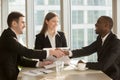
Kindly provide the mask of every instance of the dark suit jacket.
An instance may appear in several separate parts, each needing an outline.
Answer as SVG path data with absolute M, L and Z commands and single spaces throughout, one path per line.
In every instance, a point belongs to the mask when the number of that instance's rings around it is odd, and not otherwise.
M 4 31 L 1 36 L 0 39 L 0 80 L 15 80 L 17 79 L 18 71 L 19 73 L 18 66 L 19 65 L 33 67 L 35 67 L 36 63 L 36 61 L 30 61 L 23 58 L 23 56 L 25 57 L 32 58 L 41 59 L 45 59 L 46 57 L 46 51 L 37 51 L 30 49 L 27 48 L 23 46 L 18 42 L 16 38 L 17 38 L 14 32 L 9 28 L 5 30 Z
M 51 44 L 49 39 L 47 35 L 45 38 L 45 34 L 37 34 L 36 36 L 35 45 L 35 49 L 40 49 L 47 48 L 51 48 Z M 59 47 L 67 47 L 66 39 L 64 33 L 62 32 L 57 32 L 59 33 L 55 36 L 56 45 L 57 49 Z
M 111 32 L 106 39 L 102 47 L 100 47 L 101 45 L 100 40 L 100 36 L 97 37 L 97 40 L 90 45 L 81 49 L 75 50 L 72 51 L 73 55 L 72 57 L 84 56 L 89 55 L 95 52 L 97 52 L 98 58 L 98 62 L 88 62 L 86 66 L 91 69 L 101 70 L 109 76 L 114 80 L 120 80 L 120 59 L 119 61 L 120 53 L 120 40 Z

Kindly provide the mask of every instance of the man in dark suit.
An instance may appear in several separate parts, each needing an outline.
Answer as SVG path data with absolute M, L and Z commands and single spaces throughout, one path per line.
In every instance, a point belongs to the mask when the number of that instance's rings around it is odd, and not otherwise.
M 12 12 L 8 15 L 7 22 L 9 27 L 7 28 L 9 29 L 4 30 L 0 38 L 0 80 L 17 80 L 17 76 L 19 72 L 18 67 L 18 65 L 30 67 L 39 67 L 39 62 L 26 60 L 27 59 L 23 58 L 24 55 L 24 57 L 40 59 L 44 59 L 50 55 L 53 55 L 57 57 L 61 57 L 65 54 L 58 50 L 50 50 L 46 51 L 42 50 L 41 51 L 29 49 L 23 46 L 19 43 L 17 39 L 17 35 L 22 34 L 23 32 L 24 27 L 25 29 L 25 23 L 23 14 L 22 14 L 18 12 Z
M 83 49 L 72 50 L 71 52 L 65 51 L 66 54 L 70 54 L 68 55 L 72 57 L 76 58 L 74 57 L 79 57 L 89 55 L 94 53 L 97 52 L 98 59 L 97 60 L 99 61 L 95 62 L 87 62 L 86 64 L 86 68 L 87 66 L 90 70 L 91 69 L 101 70 L 114 80 L 120 80 L 120 59 L 119 61 L 120 53 L 120 40 L 118 39 L 117 39 L 116 35 L 111 32 L 111 30 L 113 26 L 113 21 L 110 17 L 106 16 L 101 16 L 98 20 L 96 24 L 95 23 L 96 30 L 95 30 L 97 35 L 98 34 L 99 34 L 96 40 L 97 41 L 95 41 L 90 45 L 86 47 L 81 48 Z

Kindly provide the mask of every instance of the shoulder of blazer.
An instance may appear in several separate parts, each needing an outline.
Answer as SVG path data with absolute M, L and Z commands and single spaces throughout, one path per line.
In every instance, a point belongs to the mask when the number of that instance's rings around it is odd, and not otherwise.
M 3 36 L 6 37 L 13 37 L 17 38 L 15 33 L 9 28 L 7 29 L 5 29 L 2 34 L 1 37 Z
M 115 40 L 116 39 L 117 40 L 118 39 L 116 35 L 111 32 L 110 33 L 106 39 L 107 40 Z M 97 37 L 97 41 L 98 40 L 101 38 L 99 34 Z
M 107 39 L 112 40 L 117 40 L 118 39 L 116 35 L 111 32 L 108 36 Z
M 105 43 L 108 43 L 110 45 L 116 45 L 117 46 L 120 42 L 120 41 L 117 37 L 116 35 L 111 32 L 108 36 L 105 41 Z
M 40 34 L 40 33 L 36 35 L 36 38 L 45 38 L 45 35 L 44 34 Z
M 59 36 L 64 36 L 64 32 L 58 31 L 57 31 Z

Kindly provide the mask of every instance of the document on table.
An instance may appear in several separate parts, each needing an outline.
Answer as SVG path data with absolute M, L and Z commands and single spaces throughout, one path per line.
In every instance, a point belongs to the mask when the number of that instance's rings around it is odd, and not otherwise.
M 56 58 L 53 56 L 48 57 L 46 60 L 48 60 L 55 61 L 53 62 L 60 60 L 58 61 L 63 61 L 65 65 L 68 65 L 70 62 L 70 58 L 68 56 L 64 56 L 60 58 Z M 48 69 L 51 68 L 55 67 L 56 66 L 55 63 L 52 64 L 44 66 L 44 68 Z
M 53 70 L 49 70 L 45 69 L 41 68 L 43 69 L 36 69 L 23 72 L 22 73 L 26 75 L 35 76 L 46 74 L 53 72 L 55 72 Z
M 59 60 L 60 61 L 64 61 L 64 64 L 67 65 L 70 63 L 70 58 L 68 56 L 64 56 L 60 58 L 57 58 L 53 56 L 50 56 L 46 59 L 44 60 L 50 60 L 55 62 L 55 61 Z M 52 64 L 44 66 L 46 69 L 52 68 L 55 67 L 55 63 Z M 58 49 L 66 50 L 69 50 L 69 48 L 67 47 L 62 47 Z M 44 50 L 54 49 L 56 48 L 44 48 Z

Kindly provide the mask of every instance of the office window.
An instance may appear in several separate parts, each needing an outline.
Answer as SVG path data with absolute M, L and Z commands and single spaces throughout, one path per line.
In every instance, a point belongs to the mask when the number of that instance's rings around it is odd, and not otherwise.
M 21 14 L 25 15 L 25 0 L 9 0 L 8 5 L 8 7 L 9 13 L 13 11 L 17 11 L 23 13 Z M 26 30 L 23 35 L 18 36 L 19 42 L 23 44 L 24 45 L 26 45 Z
M 81 48 L 90 44 L 94 41 L 96 40 L 96 38 L 97 34 L 96 36 L 94 29 L 95 31 L 95 24 L 98 18 L 103 15 L 106 15 L 111 17 L 112 15 L 112 4 L 111 6 L 112 0 L 71 0 L 71 5 L 72 3 L 71 10 L 72 14 L 71 15 L 71 20 L 72 18 L 71 23 L 71 47 L 72 49 L 76 49 Z M 81 58 L 84 59 L 87 61 L 96 61 L 97 57 L 95 53 L 94 55 L 90 55 L 92 56 Z
M 43 23 L 44 18 L 47 13 L 50 12 L 54 12 L 58 14 L 59 18 L 59 25 L 60 23 L 60 19 L 61 21 L 60 16 L 60 0 L 42 0 L 42 1 L 38 0 L 34 0 L 34 4 L 35 2 L 34 7 L 34 19 L 35 17 L 34 21 L 35 20 L 34 24 L 35 22 L 34 26 L 35 24 L 34 31 L 34 35 L 38 34 L 41 30 Z M 38 2 L 42 4 L 37 4 L 37 5 L 35 4 L 39 1 L 41 2 Z M 58 27 L 59 31 L 60 29 L 60 24 Z
M 43 23 L 44 16 L 40 16 L 43 15 L 44 15 L 45 11 L 44 13 L 44 10 L 38 10 L 37 12 L 36 10 L 35 16 L 36 14 L 35 19 L 35 24 L 38 25 L 42 25 Z
M 25 16 L 25 0 L 13 0 L 15 1 L 11 0 L 8 2 L 8 8 L 9 6 L 8 10 L 9 8 L 9 13 L 12 11 L 18 11 L 24 14 Z
M 36 0 L 35 3 L 37 5 L 44 5 L 44 0 Z
M 89 30 L 87 32 L 88 36 L 87 34 L 88 42 L 88 43 L 92 43 L 96 38 L 97 34 L 96 36 L 95 32 L 93 28 L 92 29 L 90 28 L 86 29 Z
M 10 2 L 14 2 L 16 0 L 9 0 Z
M 73 47 L 73 49 L 78 49 L 76 48 L 84 46 L 84 29 L 72 29 L 72 37 L 73 37 L 72 41 L 73 39 L 72 44 L 75 44 L 71 47 Z M 78 38 L 78 36 L 79 36 L 79 37 Z
M 48 0 L 48 4 L 51 5 L 60 5 L 60 0 Z
M 87 0 L 88 5 L 92 5 L 95 6 L 93 5 L 98 6 L 105 6 L 106 2 L 106 0 Z
M 88 24 L 93 24 L 97 21 L 98 17 L 102 16 L 100 15 L 105 15 L 106 13 L 105 14 L 106 10 L 95 10 L 89 11 L 88 9 L 88 14 L 89 12 L 88 17 Z
M 72 0 L 72 5 L 83 5 L 83 1 L 85 0 Z
M 77 10 L 73 10 L 72 13 L 72 24 L 82 24 L 84 22 L 84 18 L 83 13 L 84 15 L 83 11 Z

